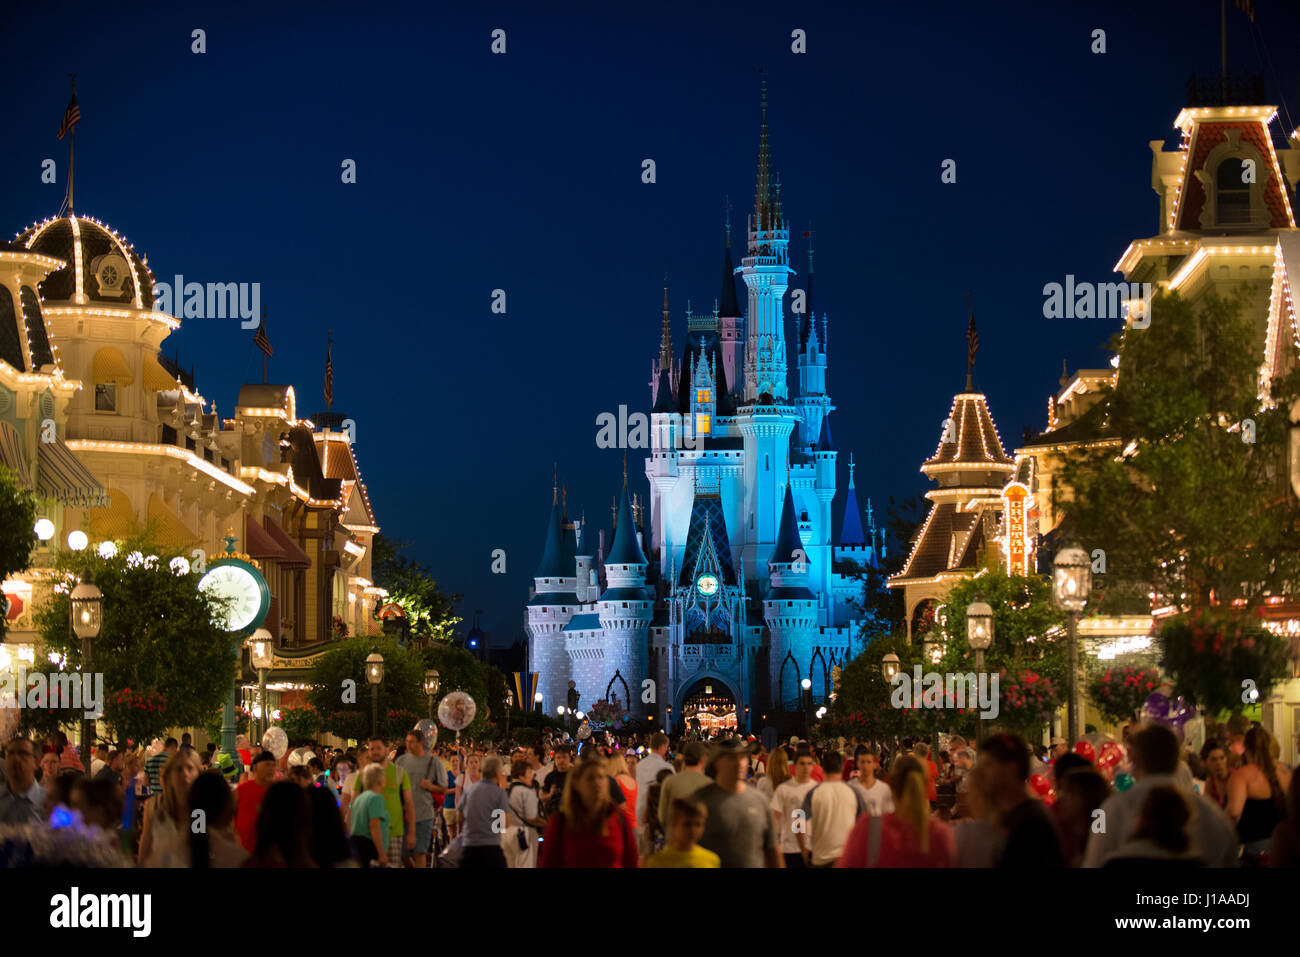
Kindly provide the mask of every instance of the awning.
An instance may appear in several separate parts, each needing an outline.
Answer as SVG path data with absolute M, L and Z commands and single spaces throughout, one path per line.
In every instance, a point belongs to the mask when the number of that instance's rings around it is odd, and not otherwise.
M 28 489 L 32 487 L 31 478 L 25 458 L 23 440 L 16 428 L 5 422 L 0 421 L 0 463 L 10 469 L 16 476 L 19 483 Z
M 311 567 L 311 559 L 303 549 L 275 522 L 268 516 L 263 518 L 263 525 L 266 530 L 281 548 L 285 556 L 281 562 L 283 567 L 293 569 L 305 569 Z
M 154 528 L 158 543 L 178 548 L 186 548 L 198 542 L 200 537 L 189 529 L 181 519 L 176 516 L 157 493 L 153 493 L 150 497 L 148 508 L 148 518 L 150 525 Z
M 85 521 L 92 541 L 99 541 L 124 539 L 133 537 L 139 530 L 129 498 L 125 493 L 117 489 L 107 489 L 109 504 L 106 508 L 86 510 Z
M 156 391 L 178 391 L 181 387 L 176 378 L 167 371 L 153 354 L 145 353 L 143 361 L 143 385 L 147 390 Z
M 41 442 L 38 446 L 38 467 L 37 490 L 41 496 L 54 499 L 64 505 L 88 509 L 105 507 L 110 503 L 101 484 L 84 466 L 62 440 L 56 437 L 52 443 Z
M 285 552 L 271 535 L 253 517 L 246 517 L 245 524 L 244 551 L 253 558 L 261 560 L 267 559 L 279 562 L 284 562 L 286 558 Z
M 106 346 L 97 351 L 93 360 L 93 374 L 95 383 L 114 383 L 124 385 L 131 385 L 134 381 L 134 377 L 121 352 L 114 347 Z

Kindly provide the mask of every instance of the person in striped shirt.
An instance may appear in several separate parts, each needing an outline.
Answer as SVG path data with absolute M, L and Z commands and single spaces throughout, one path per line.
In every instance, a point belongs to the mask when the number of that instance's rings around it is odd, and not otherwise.
M 164 743 L 163 750 L 152 756 L 145 763 L 145 770 L 149 781 L 151 792 L 155 794 L 161 793 L 162 787 L 161 773 L 163 768 L 169 759 L 179 751 L 179 744 L 176 738 L 168 737 Z

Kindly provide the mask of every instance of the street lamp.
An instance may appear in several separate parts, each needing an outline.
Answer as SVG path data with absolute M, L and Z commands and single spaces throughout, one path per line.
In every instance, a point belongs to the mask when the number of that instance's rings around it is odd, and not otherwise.
M 808 678 L 803 678 L 800 683 L 803 699 L 803 710 L 805 721 L 805 733 L 811 738 L 811 729 L 812 719 L 811 715 L 812 707 L 812 698 L 811 691 L 812 681 Z
M 539 691 L 534 694 L 534 702 L 537 713 L 541 714 L 543 709 L 542 709 L 544 697 L 542 692 Z
M 371 732 L 372 738 L 378 736 L 378 696 L 379 686 L 383 679 L 384 671 L 384 659 L 375 647 L 365 660 L 367 681 L 371 684 L 372 716 Z
M 991 646 L 994 632 L 993 610 L 986 602 L 977 601 L 969 604 L 967 610 L 967 635 L 969 644 L 974 651 L 976 660 L 975 667 L 977 680 L 981 680 L 984 669 L 984 653 Z M 984 719 L 981 709 L 977 713 L 977 743 L 983 739 L 983 727 Z
M 900 667 L 900 659 L 895 653 L 891 652 L 882 657 L 882 673 L 886 682 L 892 685 L 893 679 L 898 675 Z
M 434 699 L 440 687 L 440 673 L 435 669 L 430 669 L 425 672 L 423 685 L 425 693 L 428 699 L 428 716 L 431 720 L 434 715 Z
M 258 627 L 247 641 L 250 652 L 250 659 L 253 666 L 258 672 L 259 688 L 259 701 L 261 708 L 261 718 L 257 740 L 260 741 L 268 726 L 268 707 L 266 699 L 266 675 L 273 665 L 273 638 L 268 629 Z
M 88 574 L 86 579 L 75 587 L 70 596 L 72 627 L 82 644 L 82 662 L 81 667 L 83 676 L 89 676 L 91 672 L 92 641 L 99 635 L 102 625 L 102 615 L 103 595 L 100 589 L 94 585 L 92 576 Z M 93 719 L 83 717 L 81 728 L 81 753 L 86 775 L 91 775 Z
M 1068 547 L 1058 553 L 1054 561 L 1054 595 L 1059 606 L 1068 613 L 1068 678 L 1067 741 L 1077 741 L 1079 730 L 1077 625 L 1079 617 L 1088 600 L 1091 589 L 1091 562 L 1089 556 L 1082 548 Z

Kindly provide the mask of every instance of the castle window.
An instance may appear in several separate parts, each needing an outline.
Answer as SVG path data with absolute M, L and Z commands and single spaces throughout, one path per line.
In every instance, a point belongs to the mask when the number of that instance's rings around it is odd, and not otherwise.
M 1251 221 L 1250 183 L 1245 181 L 1246 169 L 1242 159 L 1238 157 L 1227 157 L 1220 163 L 1216 172 L 1216 223 L 1221 226 L 1248 225 Z
M 696 431 L 697 435 L 704 435 L 710 433 L 710 416 L 706 413 L 697 413 L 696 418 Z
M 116 412 L 116 386 L 112 383 L 96 383 L 95 388 L 95 411 Z
M 696 389 L 696 401 L 697 405 L 707 405 L 710 401 L 710 389 Z

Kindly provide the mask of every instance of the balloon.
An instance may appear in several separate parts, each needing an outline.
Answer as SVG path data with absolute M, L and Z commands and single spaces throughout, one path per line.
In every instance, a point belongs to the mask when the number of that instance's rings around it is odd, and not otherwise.
M 1032 774 L 1029 779 L 1029 783 L 1036 794 L 1043 798 L 1050 794 L 1052 790 L 1051 785 L 1046 776 L 1039 774 Z
M 454 691 L 445 696 L 440 703 L 438 709 L 438 718 L 444 726 L 452 730 L 459 731 L 469 726 L 473 721 L 477 711 L 477 707 L 473 698 L 463 691 Z
M 437 731 L 437 724 L 433 719 L 425 718 L 416 723 L 414 730 L 422 736 L 425 747 L 429 749 L 434 747 L 436 741 Z
M 1131 788 L 1134 782 L 1134 778 L 1130 774 L 1121 772 L 1115 775 L 1114 783 L 1118 791 L 1123 792 Z
M 262 738 L 262 748 L 269 751 L 278 759 L 284 756 L 288 749 L 288 738 L 286 732 L 281 727 L 276 726 L 267 729 Z
M 1096 752 L 1092 743 L 1082 739 L 1075 744 L 1073 751 L 1077 754 L 1083 757 L 1091 763 L 1095 761 L 1096 757 Z
M 1143 707 L 1143 713 L 1152 721 L 1170 728 L 1181 740 L 1183 736 L 1183 726 L 1195 716 L 1195 710 L 1191 708 L 1183 697 L 1171 698 L 1162 691 L 1167 685 L 1148 697 Z
M 1120 745 L 1112 741 L 1107 741 L 1102 744 L 1097 761 L 1098 766 L 1103 769 L 1113 768 L 1120 763 L 1123 757 L 1123 750 Z

